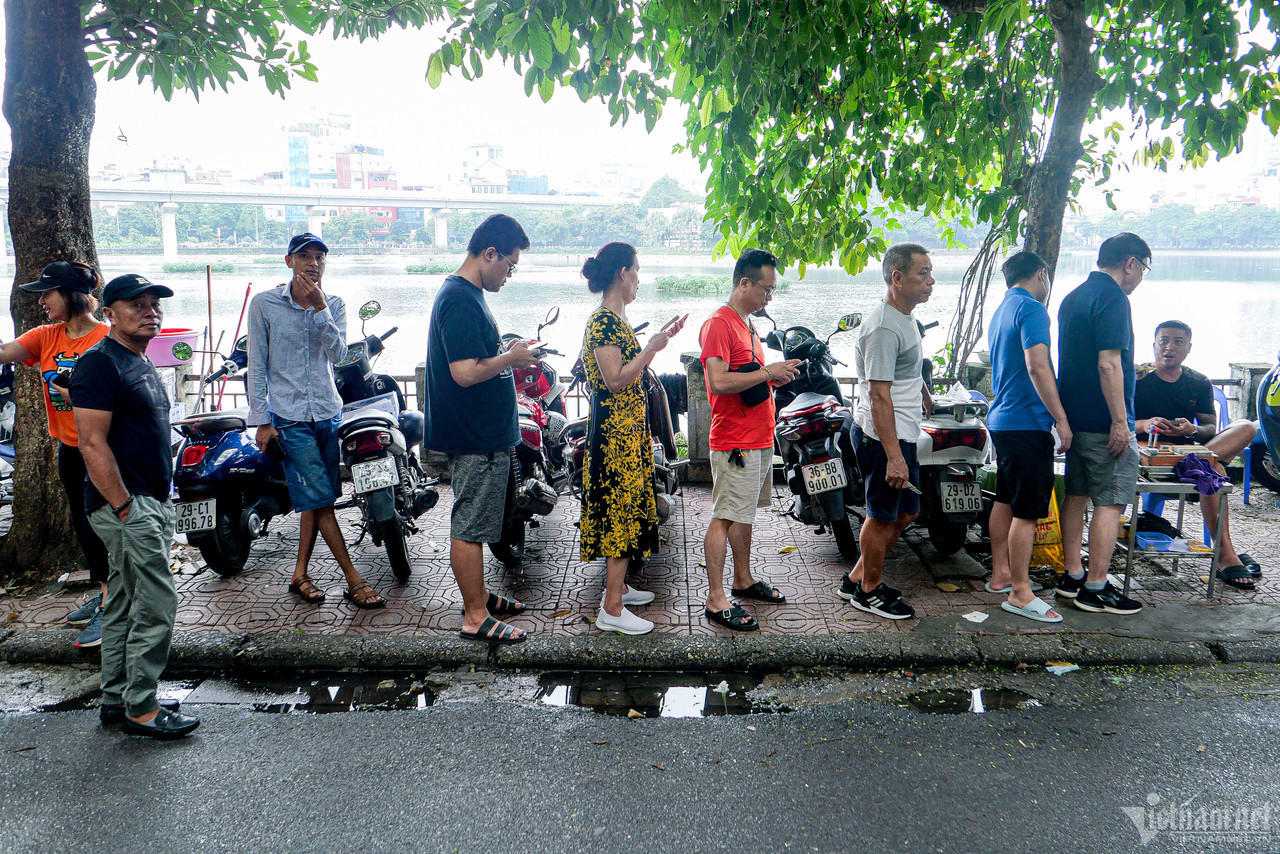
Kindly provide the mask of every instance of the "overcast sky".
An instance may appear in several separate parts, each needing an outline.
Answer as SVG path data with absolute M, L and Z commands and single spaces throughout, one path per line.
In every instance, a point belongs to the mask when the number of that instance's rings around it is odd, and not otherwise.
M 174 156 L 207 169 L 230 169 L 245 177 L 285 167 L 284 126 L 327 111 L 351 116 L 354 141 L 384 148 L 402 183 L 438 183 L 456 166 L 462 146 L 475 142 L 496 143 L 506 148 L 506 166 L 551 177 L 552 186 L 587 180 L 605 164 L 624 163 L 650 180 L 670 173 L 691 189 L 703 187 L 696 162 L 686 153 L 674 154 L 671 147 L 685 138 L 680 107 L 667 111 L 652 134 L 646 134 L 641 119 L 622 127 L 610 127 L 608 111 L 598 102 L 583 104 L 571 90 L 559 90 L 548 104 L 524 95 L 521 76 L 492 62 L 481 80 L 469 82 L 454 74 L 434 91 L 424 82 L 427 57 L 439 44 L 439 32 L 395 30 L 377 42 L 335 41 L 327 35 L 309 40 L 320 78 L 318 84 L 296 79 L 284 100 L 270 95 L 256 78 L 234 85 L 229 93 L 205 92 L 198 101 L 183 91 L 168 103 L 147 84 L 99 79 L 96 128 L 91 148 L 91 165 L 94 170 L 113 162 L 126 171 Z M 1219 187 L 1237 185 L 1247 171 L 1264 159 L 1272 137 L 1256 132 L 1244 153 L 1215 168 L 1167 175 L 1143 168 L 1117 171 L 1110 185 L 1120 190 L 1120 203 L 1149 194 L 1162 187 Z M 1088 210 L 1100 206 L 1100 195 L 1087 191 L 1080 200 Z

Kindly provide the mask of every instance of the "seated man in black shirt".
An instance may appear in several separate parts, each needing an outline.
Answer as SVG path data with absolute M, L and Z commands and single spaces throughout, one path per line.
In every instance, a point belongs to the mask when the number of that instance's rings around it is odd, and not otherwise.
M 1172 320 L 1160 324 L 1155 332 L 1154 351 L 1154 369 L 1137 381 L 1135 395 L 1136 432 L 1141 445 L 1152 429 L 1158 430 L 1159 442 L 1167 444 L 1202 443 L 1218 456 L 1216 467 L 1225 472 L 1224 466 L 1250 444 L 1257 430 L 1248 420 L 1235 421 L 1218 432 L 1211 384 L 1205 376 L 1182 366 L 1191 349 L 1191 327 L 1182 321 Z M 1243 590 L 1253 590 L 1262 568 L 1247 554 L 1237 554 L 1230 539 L 1228 523 L 1222 533 L 1219 578 L 1225 583 Z M 1215 495 L 1202 498 L 1202 511 L 1211 534 L 1216 532 L 1220 496 Z

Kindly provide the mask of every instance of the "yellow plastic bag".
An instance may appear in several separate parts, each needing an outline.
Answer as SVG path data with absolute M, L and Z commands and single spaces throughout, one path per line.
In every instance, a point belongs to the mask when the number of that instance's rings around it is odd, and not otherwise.
M 1051 493 L 1049 513 L 1048 517 L 1037 521 L 1031 562 L 1033 566 L 1051 566 L 1058 575 L 1065 571 L 1063 547 L 1056 494 Z

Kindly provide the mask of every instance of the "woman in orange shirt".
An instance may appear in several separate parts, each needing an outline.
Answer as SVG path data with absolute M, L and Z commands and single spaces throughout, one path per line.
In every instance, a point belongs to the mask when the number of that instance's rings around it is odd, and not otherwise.
M 88 566 L 91 580 L 100 583 L 99 593 L 67 616 L 72 624 L 88 623 L 75 642 L 78 647 L 100 646 L 102 605 L 106 593 L 108 566 L 106 549 L 91 528 L 84 511 L 86 470 L 78 446 L 78 439 L 69 395 L 70 375 L 76 361 L 84 352 L 107 336 L 110 327 L 93 317 L 98 304 L 90 292 L 102 284 L 102 278 L 94 267 L 76 262 L 56 262 L 45 267 L 37 281 L 21 285 L 24 291 L 40 294 L 39 302 L 51 322 L 29 330 L 14 341 L 0 345 L 0 363 L 21 362 L 27 366 L 38 366 L 43 381 L 50 434 L 60 442 L 58 457 L 59 475 L 67 495 L 74 530 Z

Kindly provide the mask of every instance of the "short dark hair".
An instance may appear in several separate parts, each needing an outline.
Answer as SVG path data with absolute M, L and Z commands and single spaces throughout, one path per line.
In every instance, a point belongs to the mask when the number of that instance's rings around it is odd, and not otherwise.
M 748 278 L 757 283 L 764 267 L 768 266 L 778 268 L 778 260 L 776 256 L 766 250 L 755 248 L 749 248 L 742 252 L 735 264 L 733 272 L 732 287 L 736 288 L 743 277 Z
M 473 231 L 468 246 L 468 255 L 478 256 L 491 247 L 504 255 L 509 254 L 517 249 L 524 250 L 529 248 L 530 242 L 520 223 L 509 215 L 499 213 L 489 216 Z
M 76 290 L 59 287 L 58 291 L 66 303 L 68 316 L 73 317 L 92 313 L 96 310 L 98 305 L 97 301 L 92 295 Z
M 1047 264 L 1039 255 L 1032 251 L 1024 250 L 1016 253 L 1008 258 L 1002 266 L 1001 270 L 1005 278 L 1007 288 L 1011 288 L 1018 283 L 1034 276 L 1042 269 L 1047 269 Z
M 602 293 L 609 288 L 615 276 L 620 270 L 629 268 L 635 264 L 637 256 L 634 246 L 623 242 L 613 242 L 602 247 L 595 257 L 587 259 L 582 268 L 581 275 L 587 279 L 589 291 L 593 293 Z
M 1189 340 L 1192 336 L 1192 330 L 1188 323 L 1178 320 L 1168 320 L 1157 324 L 1154 335 L 1158 336 L 1159 329 L 1167 328 L 1184 330 Z
M 928 251 L 924 246 L 913 243 L 898 243 L 889 247 L 882 262 L 882 272 L 884 280 L 887 285 L 892 283 L 892 276 L 894 272 L 905 272 L 911 269 L 914 262 L 914 257 L 919 254 L 928 255 Z
M 1102 269 L 1119 267 L 1124 265 L 1130 257 L 1135 257 L 1145 265 L 1149 264 L 1151 257 L 1151 251 L 1149 245 L 1138 235 L 1128 232 L 1123 232 L 1104 240 L 1099 249 L 1097 261 L 1097 266 Z

